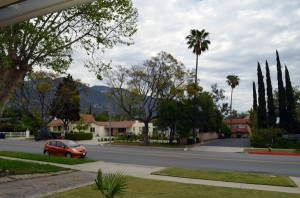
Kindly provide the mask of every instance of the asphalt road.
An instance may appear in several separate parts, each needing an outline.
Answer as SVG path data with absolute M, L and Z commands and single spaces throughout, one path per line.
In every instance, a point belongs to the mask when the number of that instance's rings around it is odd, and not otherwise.
M 90 145 L 85 145 L 88 151 L 88 158 L 108 162 L 156 166 L 169 167 L 177 167 L 201 169 L 242 172 L 261 173 L 265 173 L 275 175 L 284 175 L 300 177 L 300 157 L 290 156 L 253 155 L 241 153 L 206 152 L 177 149 L 156 148 L 143 146 L 136 147 L 128 146 L 98 145 L 94 146 Z M 37 142 L 30 140 L 22 140 L 0 139 L 0 150 L 15 151 L 34 153 L 42 153 L 44 142 L 42 141 Z
M 211 142 L 205 143 L 205 146 L 213 146 L 230 147 L 241 147 L 245 148 L 247 147 L 251 147 L 251 144 L 249 139 L 245 138 L 228 138 L 224 139 L 218 139 Z

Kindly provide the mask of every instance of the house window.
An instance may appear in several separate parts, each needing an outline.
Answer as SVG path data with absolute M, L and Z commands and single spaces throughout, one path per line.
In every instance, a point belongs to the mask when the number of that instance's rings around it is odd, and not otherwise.
M 91 133 L 94 133 L 95 132 L 95 128 L 93 127 L 91 127 L 90 130 Z

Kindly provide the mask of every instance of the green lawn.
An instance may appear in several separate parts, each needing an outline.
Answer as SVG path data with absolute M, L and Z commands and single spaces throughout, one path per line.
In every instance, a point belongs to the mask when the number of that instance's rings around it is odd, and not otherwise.
M 1 151 L 0 152 L 0 156 L 4 156 L 16 158 L 33 160 L 38 161 L 48 162 L 55 163 L 71 165 L 87 163 L 91 162 L 95 162 L 95 160 L 92 160 L 84 158 L 69 158 L 63 157 L 47 156 L 40 154 L 32 154 L 19 152 Z
M 16 175 L 25 174 L 45 173 L 61 171 L 70 170 L 68 169 L 56 166 L 44 164 L 39 164 L 31 162 L 26 162 L 17 160 L 13 160 L 1 159 L 0 157 L 0 168 L 1 172 L 4 171 L 8 170 L 11 173 Z
M 220 181 L 233 182 L 253 184 L 280 186 L 293 187 L 297 186 L 294 183 L 289 177 L 285 176 L 277 176 L 261 174 L 240 173 L 236 172 L 228 172 L 214 171 L 189 169 L 177 168 L 166 168 L 162 170 L 154 173 L 152 174 L 178 177 L 187 178 L 200 179 Z
M 299 194 L 295 194 L 272 192 L 266 191 L 250 190 L 233 188 L 219 187 L 215 187 L 203 185 L 189 184 L 156 180 L 146 179 L 131 177 L 127 177 L 127 189 L 125 194 L 122 198 L 197 198 L 202 197 L 221 198 L 225 197 L 232 198 L 259 198 L 257 197 L 266 198 L 299 198 Z M 95 184 L 87 186 L 48 196 L 48 198 L 71 198 L 94 197 L 103 197 L 98 189 Z

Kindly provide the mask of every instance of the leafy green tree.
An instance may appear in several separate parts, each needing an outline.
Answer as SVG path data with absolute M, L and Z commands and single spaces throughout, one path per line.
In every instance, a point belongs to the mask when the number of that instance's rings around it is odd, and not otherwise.
M 144 123 L 145 129 L 143 132 L 144 144 L 148 144 L 149 122 L 157 117 L 156 113 L 158 110 L 162 99 L 170 100 L 181 94 L 183 89 L 180 88 L 184 85 L 186 74 L 184 65 L 176 60 L 172 55 L 165 52 L 161 52 L 157 56 L 153 57 L 149 60 L 146 60 L 142 66 L 134 66 L 127 68 L 119 66 L 118 69 L 107 75 L 109 78 L 109 85 L 112 89 L 112 94 L 120 107 L 131 119 L 136 119 Z
M 103 122 L 109 121 L 109 118 L 108 114 L 96 114 L 95 116 L 94 114 L 94 119 L 97 121 L 105 121 Z
M 226 123 L 222 122 L 220 132 L 224 134 L 226 136 L 224 137 L 230 138 L 232 134 L 232 132 L 230 128 Z
M 78 121 L 76 126 L 75 127 L 75 128 L 79 133 L 82 132 L 86 132 L 84 131 L 88 130 L 89 126 L 89 124 L 84 124 L 84 119 L 82 116 L 79 121 Z
M 285 75 L 286 85 L 286 89 L 287 109 L 288 116 L 287 126 L 289 131 L 292 132 L 296 131 L 296 130 L 300 131 L 300 129 L 297 129 L 297 117 L 296 106 L 295 102 L 294 93 L 290 78 L 289 72 L 287 68 L 287 66 L 285 66 Z
M 204 52 L 208 50 L 208 47 L 210 43 L 210 40 L 208 39 L 209 33 L 204 30 L 206 29 L 202 29 L 201 31 L 194 29 L 193 28 L 190 32 L 190 33 L 191 34 L 186 37 L 187 43 L 189 49 L 193 49 L 193 53 L 196 54 L 196 63 L 195 80 L 195 84 L 197 84 L 197 80 L 198 62 L 198 57 Z
M 227 78 L 226 83 L 227 81 L 227 83 L 231 88 L 231 95 L 230 110 L 230 115 L 232 112 L 232 101 L 233 89 L 237 86 L 239 85 L 239 81 L 240 81 L 239 77 L 235 75 L 228 75 Z
M 68 76 L 63 78 L 63 82 L 59 84 L 54 98 L 51 105 L 53 107 L 51 110 L 50 115 L 54 116 L 62 120 L 64 126 L 64 130 L 68 132 L 68 124 L 72 121 L 76 121 L 80 120 L 80 100 L 79 93 L 77 90 L 77 86 L 75 82 L 70 74 L 68 74 Z
M 0 117 L 2 116 L 3 110 L 16 89 L 23 81 L 28 72 L 32 71 L 33 67 L 38 66 L 60 72 L 65 72 L 71 63 L 73 51 L 76 47 L 86 50 L 88 55 L 92 54 L 96 56 L 96 52 L 103 51 L 107 48 L 111 48 L 118 44 L 123 44 L 130 45 L 134 43 L 131 38 L 136 31 L 138 12 L 133 6 L 131 0 L 117 0 L 113 1 L 99 0 L 91 3 L 52 13 L 0 29 L 0 58 L 0 68 L 2 72 L 0 76 Z M 99 78 L 102 70 L 108 67 L 100 61 L 97 62 L 92 59 L 85 64 L 89 69 L 94 71 Z
M 213 101 L 217 109 L 217 110 L 221 112 L 221 114 L 227 114 L 228 112 L 228 103 L 220 103 L 226 99 L 228 98 L 224 95 L 225 91 L 224 89 L 218 89 L 217 84 L 218 83 L 216 83 L 211 86 L 211 95 L 213 99 Z
M 277 71 L 278 89 L 278 96 L 279 114 L 280 119 L 279 126 L 280 128 L 285 129 L 286 129 L 288 116 L 286 108 L 286 91 L 283 84 L 282 76 L 281 65 L 279 55 L 277 49 L 276 51 Z
M 269 66 L 267 60 L 266 62 L 266 74 L 267 92 L 267 99 L 268 117 L 268 123 L 269 127 L 274 127 L 276 123 L 276 118 L 275 109 L 273 93 L 272 85 L 271 80 Z
M 267 116 L 266 107 L 265 92 L 265 88 L 263 78 L 263 76 L 259 62 L 258 63 L 257 69 L 258 83 L 258 109 L 257 113 L 258 119 L 258 127 L 261 128 L 266 128 L 268 123 Z
M 169 144 L 173 144 L 173 142 L 176 136 L 176 132 L 178 131 L 177 127 L 180 121 L 184 115 L 182 111 L 182 103 L 181 101 L 171 100 L 163 100 L 157 113 L 157 118 L 158 116 L 157 123 L 158 127 L 165 130 L 169 129 L 170 133 L 169 134 Z
M 126 187 L 126 183 L 127 181 L 125 176 L 124 173 L 123 173 L 119 171 L 115 173 L 111 173 L 103 174 L 101 169 L 99 169 L 98 172 L 97 177 L 95 180 L 95 182 L 98 188 L 101 192 L 104 197 L 107 198 L 113 198 L 116 196 L 121 196 L 125 193 Z

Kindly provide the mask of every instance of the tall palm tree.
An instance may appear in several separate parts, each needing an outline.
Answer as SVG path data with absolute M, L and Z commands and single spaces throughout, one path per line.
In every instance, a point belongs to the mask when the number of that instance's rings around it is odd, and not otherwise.
M 228 74 L 227 79 L 226 81 L 228 85 L 232 88 L 231 91 L 231 97 L 230 110 L 230 114 L 231 116 L 232 108 L 232 99 L 233 89 L 237 86 L 239 85 L 239 81 L 240 81 L 239 77 L 234 75 L 229 75 Z
M 193 28 L 190 32 L 190 36 L 189 34 L 186 38 L 188 46 L 189 49 L 193 48 L 193 53 L 197 54 L 196 55 L 196 63 L 195 82 L 195 86 L 197 83 L 197 79 L 198 61 L 198 56 L 200 56 L 203 51 L 204 53 L 207 49 L 208 51 L 208 45 L 210 44 L 210 40 L 206 39 L 209 35 L 209 33 L 204 31 L 206 30 L 204 29 L 201 30 L 201 31 L 194 29 Z

